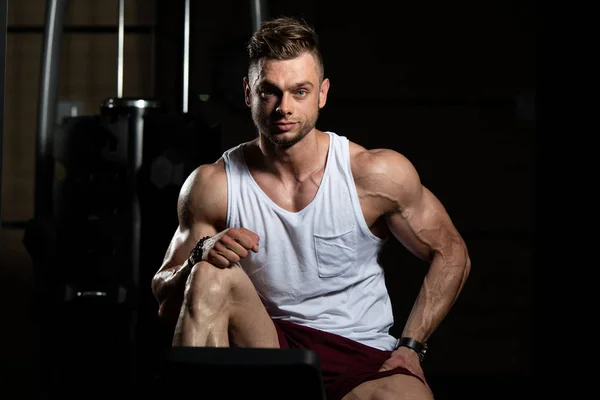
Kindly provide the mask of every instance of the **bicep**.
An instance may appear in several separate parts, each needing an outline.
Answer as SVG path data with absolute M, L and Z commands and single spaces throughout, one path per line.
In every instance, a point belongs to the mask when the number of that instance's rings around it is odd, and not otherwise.
M 353 158 L 353 171 L 359 194 L 369 210 L 373 210 L 377 218 L 383 217 L 389 230 L 397 240 L 416 256 L 426 261 L 432 261 L 435 254 L 441 255 L 448 260 L 462 252 L 464 244 L 443 205 L 435 195 L 422 185 L 418 172 L 408 159 L 395 151 L 384 149 L 365 151 L 357 149 Z
M 226 193 L 219 175 L 215 176 L 214 172 L 200 169 L 191 174 L 182 187 L 178 198 L 177 209 L 179 224 L 170 242 L 161 267 L 159 271 L 183 264 L 187 259 L 192 249 L 202 237 L 215 235 L 224 221 L 224 213 L 226 209 Z
M 460 236 L 453 224 L 445 208 L 436 196 L 425 187 L 419 185 L 413 192 L 402 197 L 408 199 L 402 207 L 387 214 L 386 221 L 391 232 L 407 249 L 420 258 L 426 261 L 430 261 L 435 253 L 446 253 L 456 244 L 462 243 Z

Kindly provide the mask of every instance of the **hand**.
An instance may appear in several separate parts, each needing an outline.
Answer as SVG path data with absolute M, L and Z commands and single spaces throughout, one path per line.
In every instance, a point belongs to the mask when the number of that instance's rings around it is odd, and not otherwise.
M 384 371 L 391 370 L 398 367 L 401 367 L 406 369 L 421 379 L 430 391 L 432 391 L 425 378 L 418 355 L 415 351 L 404 346 L 401 346 L 392 353 L 389 359 L 385 361 L 379 371 Z
M 250 250 L 257 254 L 259 246 L 259 238 L 257 234 L 245 228 L 229 228 L 216 235 L 207 241 L 206 247 L 204 247 L 202 259 L 220 268 L 226 268 L 237 263 L 243 258 L 247 257 Z

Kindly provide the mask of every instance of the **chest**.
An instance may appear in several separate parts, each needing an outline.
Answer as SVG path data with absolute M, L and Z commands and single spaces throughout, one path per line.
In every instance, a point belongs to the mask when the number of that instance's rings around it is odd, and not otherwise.
M 252 173 L 254 179 L 260 188 L 276 205 L 289 212 L 298 212 L 302 210 L 312 202 L 317 194 L 323 177 L 323 169 L 312 174 L 307 178 L 302 181 L 291 182 L 289 181 L 285 182 L 272 175 L 258 172 Z
M 311 178 L 295 184 L 285 184 L 271 175 L 258 173 L 252 173 L 254 179 L 260 188 L 269 199 L 278 206 L 287 211 L 295 213 L 299 212 L 309 205 L 315 198 L 319 190 L 323 177 L 323 170 L 311 175 Z M 388 233 L 387 227 L 381 211 L 381 207 L 378 198 L 372 196 L 359 185 L 355 185 L 359 201 L 362 214 L 366 224 L 374 235 L 380 237 L 385 237 Z

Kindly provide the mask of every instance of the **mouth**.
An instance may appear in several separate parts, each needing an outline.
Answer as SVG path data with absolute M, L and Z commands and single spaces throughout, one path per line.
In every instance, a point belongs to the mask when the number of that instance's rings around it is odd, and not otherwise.
M 275 127 L 278 131 L 285 132 L 289 131 L 293 129 L 297 123 L 295 122 L 279 122 L 274 124 Z

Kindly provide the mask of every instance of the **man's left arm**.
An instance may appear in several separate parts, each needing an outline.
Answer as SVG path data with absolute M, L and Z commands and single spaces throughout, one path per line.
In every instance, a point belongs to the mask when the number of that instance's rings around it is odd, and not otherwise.
M 429 268 L 405 325 L 401 336 L 425 343 L 446 316 L 457 299 L 469 274 L 471 265 L 466 244 L 452 222 L 445 208 L 432 192 L 423 186 L 415 168 L 404 156 L 392 151 L 381 151 L 378 155 L 376 163 L 379 177 L 378 190 L 385 200 L 384 213 L 387 225 L 393 235 L 409 250 L 417 256 L 429 262 Z M 381 369 L 388 369 L 397 366 L 394 357 L 400 363 L 405 363 L 407 358 L 412 366 L 420 361 L 415 352 L 405 347 L 399 347 Z

